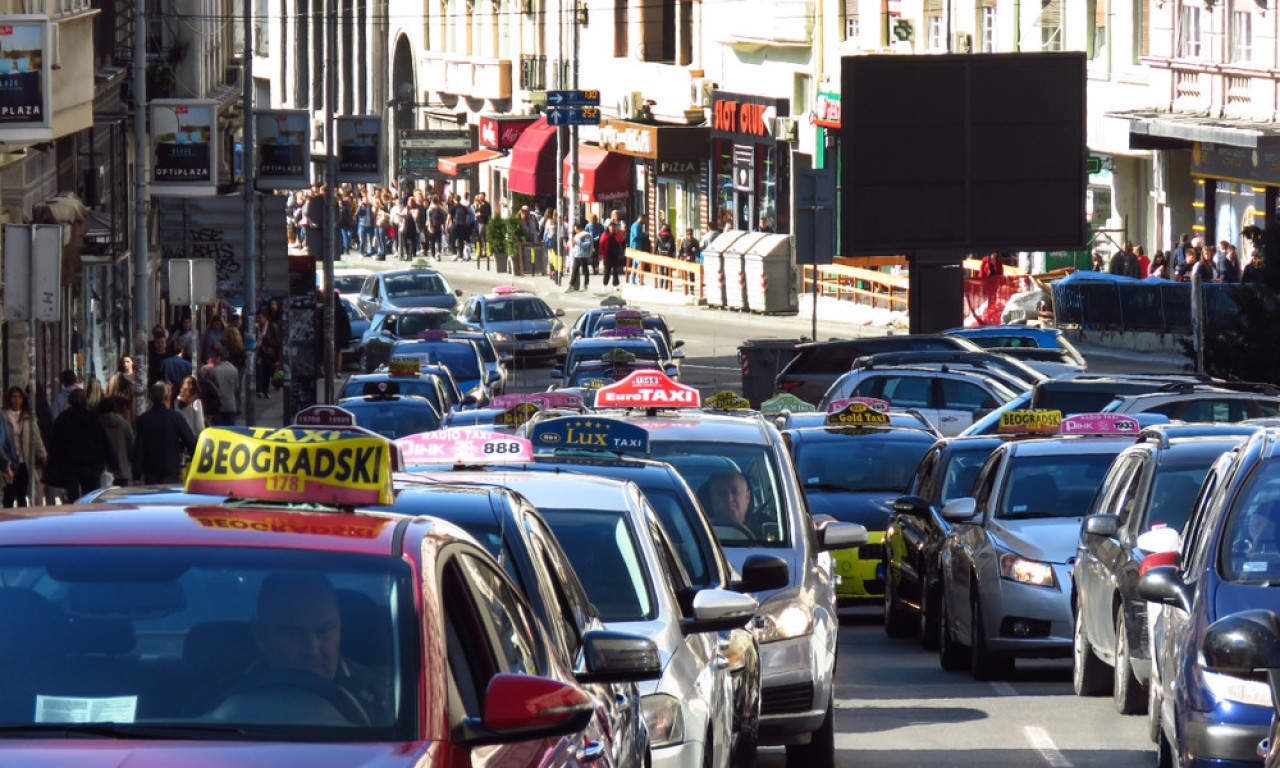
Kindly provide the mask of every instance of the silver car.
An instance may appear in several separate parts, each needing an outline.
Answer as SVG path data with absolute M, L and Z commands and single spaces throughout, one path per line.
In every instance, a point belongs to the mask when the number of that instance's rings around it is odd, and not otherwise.
M 728 659 L 720 652 L 719 631 L 747 625 L 757 610 L 757 601 L 749 595 L 710 587 L 693 592 L 680 560 L 656 513 L 634 483 L 573 474 L 448 472 L 437 476 L 455 483 L 477 482 L 511 488 L 535 505 L 566 552 L 595 609 L 608 629 L 650 637 L 658 647 L 663 669 L 660 679 L 639 683 L 641 704 L 649 735 L 652 768 L 727 768 L 732 745 L 733 693 Z M 686 611 L 676 593 L 690 594 Z
M 967 666 L 977 679 L 1000 677 L 1012 671 L 1015 657 L 1067 657 L 1073 646 L 1073 619 L 1070 571 L 1079 540 L 1081 524 L 1116 455 L 1133 443 L 1134 435 L 1106 437 L 1075 437 L 1023 440 L 1006 443 L 995 450 L 980 469 L 968 497 L 952 500 L 943 507 L 941 516 L 952 524 L 941 553 L 943 591 L 939 656 L 944 670 L 959 670 Z
M 548 357 L 563 358 L 568 348 L 569 335 L 567 326 L 559 319 L 565 315 L 562 309 L 552 309 L 542 298 L 530 293 L 500 287 L 490 294 L 476 294 L 467 298 L 458 314 L 463 321 L 478 326 L 490 334 L 500 353 L 521 357 Z

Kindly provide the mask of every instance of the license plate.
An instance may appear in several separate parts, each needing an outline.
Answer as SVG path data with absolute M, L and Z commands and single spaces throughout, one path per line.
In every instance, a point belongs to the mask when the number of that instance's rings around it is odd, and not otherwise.
M 541 350 L 549 348 L 549 342 L 527 342 L 524 346 L 525 349 L 532 350 Z

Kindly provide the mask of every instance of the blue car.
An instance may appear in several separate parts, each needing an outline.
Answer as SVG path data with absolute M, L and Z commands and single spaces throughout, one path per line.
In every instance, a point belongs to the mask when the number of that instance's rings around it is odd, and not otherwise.
M 489 373 L 476 344 L 468 340 L 441 338 L 429 340 L 398 341 L 392 349 L 391 357 L 416 357 L 425 365 L 438 365 L 447 368 L 452 374 L 463 397 L 463 405 L 482 405 L 489 400 Z
M 348 340 L 337 340 L 341 346 L 341 355 L 344 363 L 352 358 L 359 359 L 362 347 L 364 334 L 368 330 L 370 322 L 363 312 L 354 298 L 350 296 L 339 295 L 340 302 L 348 316 L 352 337 Z
M 1183 532 L 1178 565 L 1153 567 L 1139 578 L 1138 595 L 1161 606 L 1153 630 L 1151 717 L 1161 766 L 1236 768 L 1261 765 L 1257 746 L 1267 736 L 1272 717 L 1271 691 L 1266 682 L 1254 676 L 1237 676 L 1205 668 L 1200 652 L 1207 626 L 1230 614 L 1251 609 L 1280 610 L 1280 513 L 1280 431 L 1267 428 L 1219 459 L 1210 469 Z
M 1086 370 L 1088 365 L 1082 355 L 1058 329 L 1021 325 L 1000 325 L 948 329 L 943 334 L 968 340 L 989 351 L 1003 353 L 1020 360 L 1050 376 Z

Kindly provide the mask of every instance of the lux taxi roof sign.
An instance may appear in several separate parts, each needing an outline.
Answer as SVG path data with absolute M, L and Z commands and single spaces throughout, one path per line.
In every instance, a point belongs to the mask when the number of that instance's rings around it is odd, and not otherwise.
M 599 408 L 610 407 L 637 408 L 695 408 L 701 406 L 701 397 L 697 389 L 676 383 L 659 371 L 645 369 L 633 372 L 617 382 L 601 388 L 596 393 L 595 406 Z
M 445 429 L 402 437 L 395 440 L 408 464 L 451 464 L 456 466 L 481 465 L 504 463 L 523 463 L 532 461 L 532 451 L 530 442 L 523 438 L 483 430 Z
M 647 430 L 629 423 L 613 419 L 588 417 L 567 417 L 541 422 L 534 427 L 530 440 L 537 448 L 556 448 L 649 454 L 649 434 Z

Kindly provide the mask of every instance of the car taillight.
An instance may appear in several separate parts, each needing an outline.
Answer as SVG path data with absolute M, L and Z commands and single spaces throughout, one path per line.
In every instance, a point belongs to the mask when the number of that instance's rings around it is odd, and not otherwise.
M 1159 552 L 1146 555 L 1139 566 L 1139 576 L 1145 573 L 1152 568 L 1162 566 L 1177 566 L 1178 554 L 1175 550 L 1168 552 Z
M 799 386 L 800 382 L 785 381 L 777 382 L 777 389 L 787 392 L 796 387 Z

